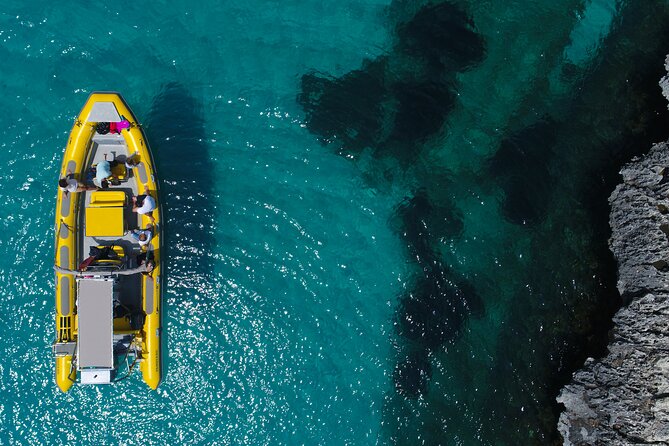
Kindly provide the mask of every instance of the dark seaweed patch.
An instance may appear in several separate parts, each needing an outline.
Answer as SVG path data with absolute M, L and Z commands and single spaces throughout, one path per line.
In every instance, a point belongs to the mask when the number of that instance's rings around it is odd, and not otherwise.
M 454 87 L 457 72 L 470 68 L 485 58 L 485 41 L 475 31 L 473 21 L 465 12 L 450 3 L 424 6 L 410 21 L 397 28 L 398 42 L 392 52 L 338 78 L 314 73 L 305 74 L 301 80 L 301 92 L 297 98 L 305 113 L 305 125 L 325 143 L 335 143 L 339 154 L 358 153 L 369 146 L 375 158 L 395 158 L 404 168 L 415 162 L 426 139 L 439 132 L 444 126 L 456 102 Z M 418 272 L 412 290 L 401 297 L 396 316 L 397 333 L 407 341 L 409 354 L 397 364 L 394 374 L 397 391 L 403 395 L 413 397 L 426 391 L 431 371 L 428 353 L 457 338 L 469 314 L 483 315 L 482 302 L 472 285 L 455 275 L 441 263 L 435 244 L 436 237 L 456 237 L 463 229 L 462 217 L 449 198 L 432 204 L 424 190 L 398 205 L 395 221 L 397 230 L 406 244 L 409 257 L 416 264 Z
M 310 131 L 321 136 L 324 142 L 340 141 L 344 150 L 359 151 L 366 147 L 371 147 L 378 141 L 383 121 L 382 104 L 387 92 L 383 84 L 382 60 L 370 63 L 363 69 L 350 72 L 338 79 L 315 73 L 303 74 L 301 81 L 301 93 L 298 97 L 298 101 L 306 112 L 306 124 Z
M 397 103 L 397 107 L 391 139 L 405 143 L 418 142 L 440 130 L 444 124 L 449 113 L 455 105 L 456 97 L 453 91 L 444 83 L 398 83 L 393 86 L 393 90 Z
M 316 73 L 302 75 L 300 93 L 297 98 L 305 112 L 305 124 L 310 131 L 318 136 L 323 143 L 335 143 L 340 154 L 357 153 L 367 147 L 372 148 L 376 157 L 395 157 L 404 167 L 416 159 L 423 140 L 438 132 L 444 125 L 456 102 L 453 86 L 457 72 L 471 67 L 485 58 L 485 41 L 476 33 L 471 17 L 449 2 L 423 7 L 412 20 L 398 27 L 398 42 L 389 54 L 364 63 L 361 69 L 352 71 L 338 78 Z
M 401 395 L 412 398 L 426 393 L 431 375 L 431 365 L 429 360 L 425 351 L 409 353 L 406 358 L 396 364 L 393 375 L 396 390 Z
M 400 301 L 398 333 L 402 336 L 430 349 L 435 349 L 447 342 L 457 338 L 468 314 L 468 306 L 466 298 L 460 288 L 447 277 L 447 271 L 439 263 L 424 271 L 424 275 L 419 278 L 418 282 L 411 292 Z
M 413 56 L 421 56 L 433 67 L 441 71 L 463 71 L 482 61 L 486 53 L 484 39 L 476 33 L 473 21 L 466 13 L 451 3 L 445 2 L 438 4 L 425 6 L 408 22 L 398 27 L 399 46 L 400 50 Z
M 405 241 L 412 257 L 428 255 L 433 256 L 432 245 L 433 239 L 458 237 L 462 232 L 464 228 L 463 218 L 462 214 L 453 201 L 445 197 L 440 197 L 440 201 L 435 204 L 428 197 L 426 189 L 422 188 L 415 192 L 413 196 L 402 201 L 397 207 L 394 217 L 391 222 L 391 226 L 400 234 Z M 442 187 L 447 187 L 450 182 L 446 182 Z
M 458 337 L 468 317 L 473 314 L 480 316 L 484 313 L 482 301 L 471 284 L 461 278 L 454 276 L 445 265 L 441 263 L 433 248 L 434 244 L 431 223 L 435 218 L 435 211 L 446 209 L 432 206 L 424 190 L 420 190 L 411 198 L 406 200 L 398 206 L 397 217 L 401 223 L 401 236 L 405 242 L 413 262 L 415 262 L 420 272 L 416 276 L 414 285 L 409 292 L 401 297 L 396 316 L 396 326 L 399 335 L 410 341 L 411 354 L 433 351 Z M 429 360 L 417 361 L 413 358 L 399 363 L 395 372 L 395 386 L 403 396 L 416 396 L 421 393 L 420 389 L 426 389 L 430 374 Z
M 399 222 L 399 229 L 412 258 L 417 259 L 424 259 L 425 256 L 429 256 L 429 260 L 426 259 L 421 261 L 429 261 L 433 255 L 428 234 L 428 226 L 427 221 L 433 209 L 424 190 L 419 190 L 411 199 L 407 199 L 399 205 L 396 212 Z
M 536 224 L 543 220 L 550 204 L 551 198 L 551 188 L 553 181 L 549 167 L 550 163 L 554 158 L 552 148 L 556 141 L 557 133 L 557 125 L 552 119 L 548 118 L 505 138 L 502 142 L 500 148 L 490 160 L 489 169 L 491 175 L 497 179 L 505 194 L 505 198 L 502 206 L 505 217 L 510 221 L 516 224 Z

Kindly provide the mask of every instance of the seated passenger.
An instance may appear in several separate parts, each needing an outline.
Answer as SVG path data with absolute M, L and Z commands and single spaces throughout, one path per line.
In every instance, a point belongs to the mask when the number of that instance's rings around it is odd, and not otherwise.
M 93 181 L 95 185 L 101 188 L 106 188 L 109 186 L 109 182 L 107 181 L 111 176 L 112 180 L 112 184 L 118 183 L 118 178 L 112 174 L 111 168 L 118 164 L 116 160 L 110 162 L 105 160 L 98 163 L 96 167 L 96 173 L 95 177 Z
M 156 208 L 156 203 L 153 197 L 147 194 L 146 194 L 136 196 L 132 197 L 133 205 L 132 211 L 141 214 L 146 215 L 150 220 L 153 223 L 155 220 L 151 212 Z
M 126 158 L 125 165 L 127 169 L 131 169 L 137 167 L 139 164 L 139 157 L 135 154 Z
M 140 253 L 136 258 L 138 268 L 144 268 L 144 271 L 140 271 L 146 275 L 150 275 L 155 267 L 156 265 L 155 260 L 153 260 L 153 253 L 150 251 Z
M 151 240 L 153 235 L 153 225 L 148 225 L 144 230 L 136 229 L 132 230 L 129 235 L 133 238 L 139 242 L 140 247 L 145 249 Z
M 80 183 L 74 178 L 72 173 L 68 171 L 66 177 L 59 179 L 59 186 L 61 190 L 65 192 L 66 195 L 69 192 L 75 193 L 76 192 L 80 192 L 88 190 L 95 190 L 95 187 L 90 186 Z

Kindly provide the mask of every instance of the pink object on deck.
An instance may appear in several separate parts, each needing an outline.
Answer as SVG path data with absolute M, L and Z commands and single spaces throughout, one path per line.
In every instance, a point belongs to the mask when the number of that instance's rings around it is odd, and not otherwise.
M 115 133 L 120 134 L 123 129 L 128 129 L 130 126 L 130 122 L 126 120 L 123 120 L 119 122 L 111 122 L 109 123 L 110 127 L 109 129 L 111 133 Z

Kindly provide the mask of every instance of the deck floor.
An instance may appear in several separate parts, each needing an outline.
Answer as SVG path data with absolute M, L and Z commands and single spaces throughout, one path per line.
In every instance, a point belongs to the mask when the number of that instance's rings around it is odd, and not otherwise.
M 81 229 L 77 265 L 89 256 L 91 246 L 106 246 L 115 245 L 120 246 L 124 249 L 126 269 L 137 267 L 136 256 L 142 252 L 138 242 L 127 233 L 123 236 L 111 237 L 98 236 L 90 237 L 85 235 L 85 212 L 90 203 L 92 191 L 86 191 L 84 195 L 79 215 L 79 222 Z M 107 161 L 116 160 L 124 164 L 127 157 L 131 155 L 123 137 L 115 134 L 101 135 L 97 134 L 93 137 L 90 155 L 86 163 L 84 178 L 89 177 L 88 173 L 92 166 L 106 159 Z M 132 196 L 137 195 L 139 188 L 138 180 L 135 169 L 128 169 L 127 179 L 116 186 L 110 184 L 109 191 L 123 191 L 126 197 L 126 203 L 123 214 L 125 231 L 137 229 L 140 218 L 137 214 L 132 212 Z M 117 277 L 115 289 L 115 299 L 128 309 L 142 308 L 141 294 L 141 275 Z

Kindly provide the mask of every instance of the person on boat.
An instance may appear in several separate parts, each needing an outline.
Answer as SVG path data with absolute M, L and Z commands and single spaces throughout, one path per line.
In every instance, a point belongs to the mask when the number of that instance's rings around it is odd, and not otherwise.
M 96 172 L 95 177 L 93 181 L 95 185 L 101 188 L 106 188 L 109 186 L 108 179 L 112 177 L 112 184 L 118 183 L 118 177 L 114 175 L 111 170 L 114 167 L 119 163 L 114 160 L 110 162 L 106 160 L 99 162 L 96 167 Z
M 139 163 L 140 163 L 139 158 L 135 153 L 134 155 L 130 156 L 126 158 L 125 165 L 127 169 L 130 169 L 138 167 Z
M 142 194 L 144 195 L 133 196 L 132 200 L 133 202 L 133 206 L 132 211 L 137 213 L 141 215 L 146 215 L 150 220 L 153 223 L 155 220 L 152 213 L 156 206 L 155 199 L 151 195 L 147 194 Z
M 149 224 L 144 230 L 136 229 L 132 230 L 129 235 L 137 241 L 138 241 L 141 248 L 145 248 L 151 240 L 153 235 L 153 225 Z
M 95 187 L 89 186 L 79 182 L 74 178 L 72 173 L 68 171 L 65 177 L 59 180 L 59 185 L 60 189 L 66 193 L 70 192 L 74 193 L 77 192 L 81 192 L 89 190 L 95 190 Z
M 134 268 L 130 269 L 115 271 L 110 274 L 117 275 L 132 275 L 140 273 L 146 275 L 150 275 L 155 267 L 155 262 L 152 260 L 146 260 L 146 261 Z
M 152 272 L 156 265 L 156 261 L 152 258 L 154 253 L 151 251 L 144 251 L 137 255 L 136 262 L 139 268 L 144 267 L 145 271 L 142 273 L 146 275 L 151 275 Z
M 113 134 L 120 134 L 122 130 L 127 129 L 129 129 L 131 125 L 130 122 L 125 119 L 123 119 L 119 122 L 110 122 L 109 125 L 109 132 Z

